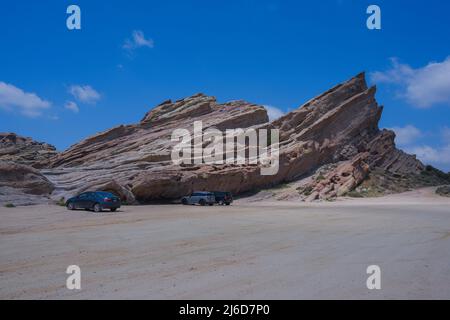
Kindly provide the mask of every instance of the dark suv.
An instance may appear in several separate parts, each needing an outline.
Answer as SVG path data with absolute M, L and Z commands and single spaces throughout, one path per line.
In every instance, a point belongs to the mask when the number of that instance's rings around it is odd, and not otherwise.
M 86 209 L 93 210 L 96 212 L 100 212 L 104 209 L 109 209 L 113 212 L 120 208 L 121 204 L 120 198 L 111 193 L 102 191 L 95 192 L 85 192 L 75 197 L 68 199 L 66 203 L 66 207 L 70 210 L 81 209 Z
M 183 197 L 181 201 L 183 205 L 188 205 L 188 204 L 192 205 L 199 204 L 203 206 L 207 204 L 211 206 L 216 202 L 215 200 L 214 193 L 201 191 L 202 192 L 194 192 L 189 196 Z
M 230 205 L 233 201 L 232 194 L 229 192 L 215 191 L 213 192 L 215 197 L 216 203 L 223 205 Z

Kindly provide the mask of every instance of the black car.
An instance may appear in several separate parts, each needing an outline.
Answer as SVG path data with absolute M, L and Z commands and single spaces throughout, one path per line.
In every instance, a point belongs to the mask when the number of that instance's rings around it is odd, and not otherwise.
M 229 192 L 215 191 L 213 192 L 214 194 L 216 203 L 223 205 L 229 205 L 233 202 L 233 198 L 231 193 Z
M 120 198 L 109 192 L 99 191 L 94 192 L 85 192 L 75 197 L 68 199 L 66 203 L 66 206 L 69 210 L 82 209 L 94 210 L 96 212 L 100 212 L 104 209 L 109 209 L 113 212 L 120 208 L 121 204 Z

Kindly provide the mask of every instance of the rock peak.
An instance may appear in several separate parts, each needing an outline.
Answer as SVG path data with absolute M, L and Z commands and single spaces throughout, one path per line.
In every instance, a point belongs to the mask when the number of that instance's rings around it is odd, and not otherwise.
M 142 124 L 153 124 L 153 125 L 188 117 L 197 116 L 208 113 L 212 111 L 211 106 L 216 103 L 216 97 L 207 96 L 201 93 L 199 93 L 192 96 L 181 99 L 174 102 L 167 100 L 150 110 L 141 121 Z

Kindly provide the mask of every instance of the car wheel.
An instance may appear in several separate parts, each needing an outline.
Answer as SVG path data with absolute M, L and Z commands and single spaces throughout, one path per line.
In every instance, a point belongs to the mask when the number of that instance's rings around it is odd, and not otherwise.
M 95 204 L 93 208 L 95 210 L 93 211 L 97 213 L 102 211 L 102 209 L 101 205 L 97 203 L 98 204 Z
M 115 212 L 116 210 L 116 208 L 111 208 L 110 210 L 111 212 Z
M 231 204 L 228 202 L 224 204 L 228 205 L 226 206 L 229 206 Z
M 210 203 L 209 206 L 213 206 L 213 203 Z
M 67 207 L 69 211 L 70 210 L 74 210 L 75 208 L 73 203 L 68 203 Z
M 182 203 L 183 205 L 187 205 L 188 204 L 187 199 L 182 199 Z
M 206 202 L 205 204 L 205 200 L 201 199 L 199 202 L 199 203 L 201 206 L 205 206 Z

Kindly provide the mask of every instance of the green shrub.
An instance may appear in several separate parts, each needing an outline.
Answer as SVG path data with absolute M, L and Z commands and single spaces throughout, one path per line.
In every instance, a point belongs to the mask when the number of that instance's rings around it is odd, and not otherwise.
M 282 184 L 275 185 L 272 189 L 276 190 L 281 189 L 286 189 L 290 187 L 288 183 L 280 183 Z
M 450 181 L 450 175 L 445 173 L 438 169 L 430 165 L 427 165 L 424 171 L 422 171 L 422 175 L 428 176 L 432 176 L 437 177 L 444 180 Z
M 437 187 L 436 193 L 439 195 L 443 196 L 450 197 L 450 185 L 445 185 L 447 186 L 442 186 L 438 188 Z
M 362 194 L 359 192 L 355 190 L 351 190 L 353 191 L 349 191 L 346 195 L 346 196 L 356 198 L 362 198 L 364 197 L 363 194 Z
M 55 203 L 60 206 L 65 206 L 66 204 L 65 199 L 66 198 L 62 197 Z
M 16 206 L 12 203 L 6 203 L 4 206 L 4 207 L 9 208 L 13 208 Z
M 312 186 L 308 186 L 302 191 L 303 195 L 307 196 L 311 195 L 312 191 L 313 191 L 313 187 Z
M 325 179 L 325 176 L 324 178 L 323 174 L 320 173 L 316 178 L 316 181 L 321 181 Z

